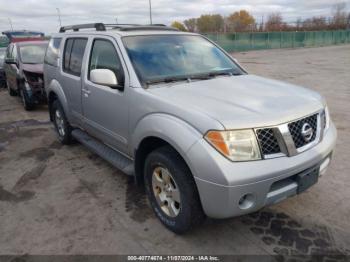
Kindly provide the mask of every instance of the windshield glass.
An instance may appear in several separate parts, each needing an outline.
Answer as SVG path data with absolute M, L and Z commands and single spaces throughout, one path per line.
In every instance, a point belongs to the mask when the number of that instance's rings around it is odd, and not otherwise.
M 20 47 L 20 55 L 22 63 L 27 64 L 43 64 L 47 46 L 48 45 L 26 45 Z
M 141 82 L 145 83 L 157 80 L 188 76 L 189 78 L 203 74 L 226 72 L 236 75 L 245 73 L 224 53 L 221 50 L 201 36 L 185 35 L 150 35 L 148 36 L 132 36 L 124 37 L 123 41 L 131 61 Z

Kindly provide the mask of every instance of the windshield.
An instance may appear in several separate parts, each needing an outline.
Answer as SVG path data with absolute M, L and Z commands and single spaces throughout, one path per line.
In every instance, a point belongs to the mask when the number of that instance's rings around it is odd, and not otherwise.
M 244 73 L 229 57 L 213 44 L 201 36 L 185 35 L 151 35 L 149 36 L 132 36 L 124 37 L 123 41 L 131 61 L 142 83 L 149 83 L 158 80 L 180 77 L 184 78 L 187 77 L 209 74 L 222 73 L 224 72 L 229 74 L 238 75 Z
M 47 45 L 27 45 L 23 46 L 20 46 L 20 55 L 22 63 L 27 64 L 43 64 L 46 51 Z

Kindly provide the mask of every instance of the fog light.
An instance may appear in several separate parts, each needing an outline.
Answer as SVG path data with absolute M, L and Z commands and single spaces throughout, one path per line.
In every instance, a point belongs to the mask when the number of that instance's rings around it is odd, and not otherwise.
M 253 194 L 246 194 L 242 196 L 239 201 L 239 208 L 245 210 L 250 208 L 254 206 L 255 202 L 255 198 Z
M 330 160 L 329 156 L 328 158 L 326 158 L 323 162 L 320 167 L 319 174 L 319 176 L 321 176 L 325 174 L 328 166 L 329 166 Z

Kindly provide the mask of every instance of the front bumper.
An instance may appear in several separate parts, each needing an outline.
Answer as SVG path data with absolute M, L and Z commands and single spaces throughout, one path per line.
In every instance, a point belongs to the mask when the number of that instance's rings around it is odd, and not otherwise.
M 47 98 L 43 83 L 33 83 L 27 84 L 29 83 L 25 82 L 25 91 L 29 102 L 33 104 L 43 104 L 47 102 Z
M 295 179 L 296 175 L 313 168 L 318 170 L 323 169 L 328 165 L 332 151 L 335 145 L 337 134 L 335 126 L 331 123 L 322 140 L 319 144 L 302 153 L 292 157 L 283 157 L 256 161 L 242 162 L 232 162 L 228 160 L 215 150 L 203 139 L 197 142 L 187 153 L 186 158 L 188 162 L 195 179 L 204 211 L 209 217 L 218 218 L 224 218 L 236 216 L 253 212 L 260 209 L 265 206 L 276 203 L 286 198 L 297 194 L 298 190 L 298 185 Z M 325 170 L 320 170 L 321 173 Z

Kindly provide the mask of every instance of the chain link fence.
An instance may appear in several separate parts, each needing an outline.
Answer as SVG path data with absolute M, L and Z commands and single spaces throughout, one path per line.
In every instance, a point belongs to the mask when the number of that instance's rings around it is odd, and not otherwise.
M 337 30 L 335 31 L 310 31 L 288 32 L 284 31 L 280 32 L 263 32 L 241 33 L 217 34 L 206 34 L 204 35 L 218 44 L 228 52 L 255 50 L 282 48 L 312 47 L 350 43 L 350 30 Z

